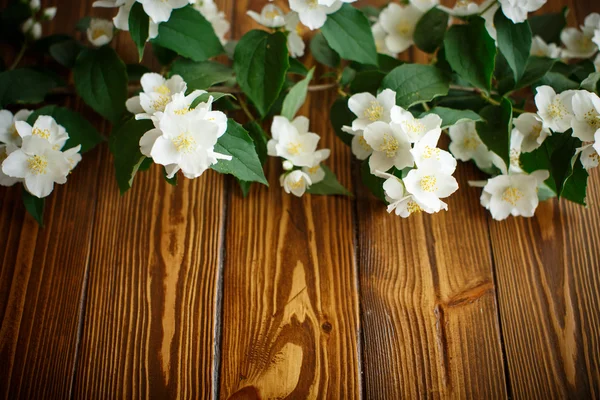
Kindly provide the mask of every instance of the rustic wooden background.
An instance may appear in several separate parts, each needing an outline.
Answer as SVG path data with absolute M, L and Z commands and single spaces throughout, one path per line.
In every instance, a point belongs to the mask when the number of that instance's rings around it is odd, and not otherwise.
M 0 396 L 7 399 L 74 398 L 335 398 L 600 398 L 600 181 L 597 169 L 592 175 L 588 209 L 553 200 L 540 205 L 535 218 L 494 222 L 479 204 L 479 189 L 468 188 L 467 181 L 481 176 L 471 165 L 460 165 L 457 174 L 462 189 L 449 199 L 450 212 L 402 219 L 386 214 L 384 206 L 362 188 L 348 148 L 336 138 L 328 122 L 328 110 L 336 95 L 334 91 L 311 95 L 302 110 L 333 154 L 328 163 L 344 184 L 356 192 L 356 198 L 290 197 L 277 186 L 279 167 L 274 161 L 267 167 L 271 189 L 255 187 L 245 200 L 232 179 L 209 172 L 193 182 L 182 179 L 176 189 L 165 183 L 157 166 L 137 177 L 132 191 L 120 198 L 110 155 L 105 145 L 88 154 L 64 187 L 59 185 L 47 203 L 44 230 L 25 214 L 18 188 L 0 189 Z M 112 16 L 113 10 L 91 9 L 92 1 L 45 0 L 45 5 L 58 4 L 57 19 L 43 27 L 46 33 L 73 33 L 76 20 L 85 15 Z M 245 15 L 247 9 L 259 10 L 267 0 L 222 0 L 218 3 L 231 21 L 234 39 L 256 25 Z M 600 10 L 597 0 L 550 0 L 542 11 L 557 11 L 568 4 L 570 26 L 581 23 L 588 13 Z M 112 43 L 128 62 L 135 62 L 135 49 L 128 35 L 122 34 Z M 79 101 L 71 98 L 63 102 L 83 112 L 108 134 L 111 129 Z M 404 57 L 424 61 L 424 55 L 412 49 Z

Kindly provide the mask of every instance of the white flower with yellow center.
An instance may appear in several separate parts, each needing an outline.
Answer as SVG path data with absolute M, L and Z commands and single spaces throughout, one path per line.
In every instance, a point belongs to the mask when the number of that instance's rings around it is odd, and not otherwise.
M 306 46 L 302 37 L 303 26 L 300 22 L 298 13 L 292 11 L 285 16 L 285 27 L 288 32 L 287 39 L 287 44 L 290 55 L 294 58 L 302 57 L 304 55 Z
M 411 147 L 410 143 L 406 134 L 398 124 L 381 122 L 374 122 L 367 127 L 364 131 L 364 138 L 374 151 L 369 159 L 369 164 L 371 172 L 380 171 L 385 172 L 394 167 L 400 170 L 414 165 L 414 160 L 410 151 Z
M 521 150 L 526 153 L 530 152 L 538 148 L 551 133 L 549 129 L 544 126 L 541 118 L 537 114 L 529 113 L 523 113 L 517 118 L 513 120 L 516 130 L 523 138 L 521 145 Z
M 574 116 L 571 122 L 573 130 L 573 136 L 578 138 L 584 142 L 592 141 L 594 140 L 594 136 L 600 129 L 600 98 L 594 93 L 583 90 L 579 90 L 572 96 L 572 108 Z
M 21 179 L 8 176 L 2 170 L 2 163 L 7 159 L 8 155 L 19 148 L 13 145 L 8 145 L 0 144 L 0 186 L 4 186 L 7 187 L 12 186 L 16 183 L 20 181 Z
M 38 117 L 33 126 L 24 121 L 16 121 L 15 124 L 16 129 L 19 135 L 24 139 L 29 136 L 36 136 L 48 141 L 55 150 L 61 150 L 69 137 L 64 127 L 56 123 L 56 122 L 52 117 L 43 115 Z
M 438 212 L 442 209 L 446 210 L 447 206 L 444 202 L 440 202 L 442 206 L 437 210 L 433 209 L 420 202 L 412 195 L 407 191 L 402 180 L 395 176 L 387 173 L 382 173 L 378 171 L 375 175 L 376 175 L 387 180 L 383 184 L 386 201 L 389 203 L 387 207 L 387 212 L 390 213 L 394 212 L 397 215 L 403 218 L 407 218 L 411 215 L 421 213 L 421 212 L 432 213 Z
M 325 24 L 328 14 L 332 14 L 340 9 L 343 3 L 338 0 L 290 0 L 289 3 L 290 9 L 298 13 L 300 21 L 311 30 L 319 29 Z M 327 5 L 321 3 L 321 1 L 327 1 Z
M 531 174 L 521 173 L 517 173 L 506 175 L 500 175 L 488 180 L 483 189 L 481 200 L 481 204 L 492 213 L 492 217 L 496 220 L 504 220 L 510 215 L 517 216 L 532 217 L 539 203 L 537 191 L 538 186 L 544 182 L 549 176 L 548 171 L 540 170 Z
M 600 158 L 598 151 L 594 148 L 593 143 L 588 142 L 584 144 L 581 148 L 577 149 L 577 153 L 581 153 L 580 158 L 583 167 L 587 170 L 598 167 Z
M 89 41 L 93 46 L 99 47 L 107 44 L 111 42 L 113 35 L 114 27 L 112 22 L 108 20 L 96 18 L 91 18 L 89 26 L 86 33 Z
M 397 57 L 398 53 L 391 51 L 388 47 L 386 43 L 386 39 L 388 35 L 386 31 L 383 28 L 380 22 L 376 22 L 376 23 L 372 25 L 372 33 L 375 41 L 377 52 L 381 54 L 385 54 L 393 57 Z
M 320 182 L 325 178 L 325 171 L 322 167 L 321 164 L 325 159 L 329 158 L 330 154 L 329 152 L 316 152 L 319 153 L 315 157 L 315 165 L 311 167 L 303 167 L 302 170 L 304 172 L 308 175 L 313 185 L 314 184 Z
M 475 2 L 466 0 L 458 0 L 452 9 L 444 6 L 437 7 L 452 16 L 461 17 L 477 14 L 481 11 L 480 5 Z
M 296 117 L 291 123 L 287 118 L 280 116 L 274 117 L 271 129 L 272 139 L 267 142 L 268 156 L 280 157 L 290 161 L 296 166 L 301 167 L 313 167 L 319 164 L 323 160 L 329 157 L 330 151 L 329 149 L 316 150 L 320 137 L 319 135 L 308 131 L 309 127 L 309 122 L 308 118 L 302 116 Z
M 365 129 L 368 125 L 378 121 L 388 123 L 392 120 L 390 113 L 396 102 L 396 93 L 390 89 L 386 89 L 379 94 L 376 97 L 369 93 L 361 93 L 353 95 L 348 102 L 348 107 L 357 117 L 352 124 L 352 129 L 356 131 Z
M 426 165 L 437 168 L 446 173 L 452 175 L 456 169 L 457 163 L 455 158 L 448 152 L 437 147 L 438 142 L 441 135 L 441 131 L 430 131 L 424 135 L 420 141 L 416 143 L 411 151 L 416 165 L 419 168 L 424 167 Z
M 352 153 L 360 160 L 364 160 L 368 158 L 373 152 L 373 148 L 368 144 L 364 137 L 364 131 L 360 130 L 354 131 L 351 127 L 347 126 L 343 126 L 342 129 L 345 132 L 353 135 L 351 146 Z
M 593 34 L 572 27 L 570 28 L 565 28 L 561 33 L 560 38 L 565 47 L 563 51 L 562 56 L 566 58 L 591 58 L 598 50 L 598 46 L 593 41 Z
M 282 174 L 280 178 L 280 184 L 284 189 L 286 193 L 296 195 L 294 196 L 300 197 L 304 194 L 306 190 L 312 183 L 310 176 L 306 173 L 300 170 L 294 170 L 294 171 Z
M 117 15 L 113 19 L 114 26 L 120 30 L 129 31 L 129 15 L 132 7 L 136 0 L 101 0 L 93 3 L 92 7 L 111 8 L 119 8 Z M 149 38 L 152 39 L 158 35 L 158 23 L 150 19 L 149 24 Z
M 142 92 L 137 96 L 128 99 L 126 105 L 128 111 L 135 115 L 136 119 L 151 119 L 155 113 L 164 111 L 166 106 L 170 103 L 173 96 L 178 93 L 184 93 L 187 89 L 187 85 L 180 75 L 173 75 L 170 79 L 166 79 L 159 74 L 155 73 L 147 73 L 142 76 L 141 80 Z
M 215 33 L 223 45 L 227 42 L 226 35 L 230 29 L 230 23 L 226 18 L 224 12 L 220 11 L 214 1 L 215 0 L 198 0 L 189 2 L 194 4 L 195 9 L 199 11 L 211 24 Z
M 251 10 L 247 11 L 247 15 L 249 16 L 258 23 L 266 27 L 271 28 L 276 28 L 281 27 L 285 25 L 285 15 L 283 11 L 277 6 L 273 4 L 268 4 L 263 7 L 260 14 L 256 12 Z
M 476 126 L 475 122 L 468 121 L 454 125 L 449 128 L 449 135 L 451 139 L 449 150 L 458 160 L 465 161 L 473 160 L 479 169 L 488 169 L 492 167 L 492 152 L 488 150 L 487 146 L 482 142 L 476 130 Z
M 414 43 L 413 39 L 413 35 L 416 25 L 424 13 L 413 5 L 402 6 L 396 3 L 390 3 L 381 13 L 379 17 L 379 21 L 384 30 L 388 34 L 385 40 L 386 45 L 389 50 L 394 53 L 400 53 L 406 50 Z
M 48 140 L 35 135 L 31 135 L 24 138 L 22 147 L 10 153 L 2 164 L 2 170 L 4 174 L 14 178 L 22 179 L 26 190 L 33 195 L 39 198 L 47 197 L 52 191 L 55 183 L 62 184 L 66 183 L 67 176 L 71 170 L 71 166 L 69 161 L 61 151 L 55 150 Z
M 573 116 L 572 103 L 572 98 L 575 92 L 570 90 L 557 94 L 551 86 L 541 86 L 537 88 L 537 93 L 535 97 L 535 103 L 538 109 L 538 115 L 541 117 L 544 127 L 548 128 L 555 132 L 564 132 L 570 128 Z
M 516 24 L 521 23 L 527 20 L 527 13 L 536 11 L 544 5 L 548 0 L 499 0 L 504 15 Z
M 437 212 L 446 207 L 445 203 L 439 199 L 448 197 L 458 189 L 458 184 L 455 178 L 451 175 L 440 169 L 435 164 L 426 164 L 418 168 L 410 170 L 403 181 L 407 190 L 418 202 L 434 212 Z
M 541 37 L 537 35 L 533 37 L 532 42 L 530 53 L 532 56 L 541 57 L 546 57 L 555 59 L 560 58 L 562 53 L 562 49 L 553 43 L 547 44 Z
M 427 133 L 433 131 L 437 133 L 441 133 L 441 128 L 442 120 L 437 114 L 429 114 L 422 118 L 416 118 L 408 111 L 398 106 L 394 106 L 391 111 L 391 121 L 394 123 L 399 124 L 407 135 L 411 143 L 417 142 Z
M 144 12 L 148 15 L 153 22 L 158 23 L 164 22 L 168 21 L 170 17 L 173 10 L 181 8 L 189 4 L 189 0 L 136 0 L 143 5 Z
M 10 146 L 21 147 L 22 138 L 17 131 L 15 124 L 18 121 L 26 121 L 33 111 L 23 109 L 14 114 L 7 110 L 0 110 L 0 142 Z

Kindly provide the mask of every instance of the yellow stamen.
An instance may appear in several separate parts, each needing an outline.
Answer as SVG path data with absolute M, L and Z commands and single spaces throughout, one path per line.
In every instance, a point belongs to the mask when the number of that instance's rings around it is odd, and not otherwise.
M 366 118 L 373 122 L 380 120 L 382 118 L 384 111 L 384 109 L 378 101 L 371 101 L 370 106 L 365 110 L 364 114 L 365 118 Z
M 435 176 L 429 175 L 423 177 L 420 182 L 420 186 L 423 191 L 431 193 L 435 192 L 437 189 L 437 180 Z
M 408 212 L 411 214 L 415 213 L 419 213 L 423 211 L 423 209 L 414 201 L 412 200 L 408 202 L 406 207 Z
M 104 30 L 100 29 L 94 29 L 92 32 L 92 39 L 95 40 L 103 36 L 108 36 L 105 32 Z
M 172 140 L 178 152 L 188 153 L 194 150 L 196 146 L 196 143 L 193 137 L 186 132 L 181 134 Z
M 424 159 L 428 159 L 433 158 L 439 159 L 440 154 L 441 150 L 438 148 L 433 148 L 429 146 L 425 146 L 422 156 Z
M 152 103 L 152 106 L 155 110 L 162 111 L 170 101 L 171 100 L 169 96 L 160 96 L 159 98 Z
M 387 134 L 385 134 L 383 138 L 383 142 L 381 146 L 380 147 L 379 151 L 384 152 L 385 152 L 387 157 L 390 158 L 395 157 L 396 154 L 399 148 L 399 144 L 397 140 L 391 136 Z
M 503 192 L 502 199 L 503 200 L 509 203 L 513 206 L 515 206 L 518 201 L 525 196 L 524 195 L 519 189 L 513 187 L 509 187 Z
M 365 136 L 359 136 L 358 141 L 360 145 L 363 149 L 367 151 L 371 151 L 372 149 L 370 145 L 367 142 L 364 137 Z
M 162 95 L 170 95 L 171 93 L 171 91 L 165 84 L 158 86 L 153 90 L 156 92 Z
M 32 135 L 41 137 L 41 138 L 45 139 L 49 139 L 50 137 L 50 131 L 47 129 L 43 129 L 43 130 L 36 127 L 34 127 L 32 131 Z
M 292 155 L 296 155 L 300 153 L 302 150 L 302 146 L 300 143 L 290 142 L 287 147 L 288 153 Z
M 309 168 L 308 171 L 310 175 L 313 175 L 317 173 L 320 168 L 320 165 L 317 165 L 317 166 Z
M 298 189 L 304 186 L 304 183 L 302 178 L 298 179 L 300 180 L 290 182 L 289 185 L 290 188 L 294 190 L 297 189 Z
M 550 117 L 550 118 L 554 119 L 558 118 L 562 118 L 567 112 L 566 108 L 559 98 L 555 98 L 551 104 L 548 107 L 547 111 Z
M 36 156 L 29 157 L 27 161 L 29 170 L 35 175 L 41 175 L 46 173 L 48 164 L 47 158 L 43 156 L 35 155 Z
M 179 109 L 174 111 L 175 114 L 178 115 L 184 115 L 190 112 L 189 106 L 185 108 Z
M 404 36 L 406 36 L 411 35 L 412 37 L 413 26 L 410 22 L 406 21 L 401 21 L 396 27 L 396 31 L 399 35 Z
M 481 142 L 477 135 L 471 135 L 467 136 L 463 139 L 463 146 L 465 149 L 473 151 L 477 149 Z

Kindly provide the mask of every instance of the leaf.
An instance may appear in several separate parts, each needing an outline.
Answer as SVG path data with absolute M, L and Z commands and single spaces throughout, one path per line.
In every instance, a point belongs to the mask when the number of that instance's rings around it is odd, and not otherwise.
M 558 93 L 568 90 L 578 89 L 580 84 L 570 79 L 559 73 L 553 72 L 548 72 L 543 78 L 539 80 L 537 86 L 542 85 L 546 85 L 550 86 Z
M 428 53 L 433 53 L 442 45 L 448 25 L 449 15 L 437 8 L 432 8 L 427 12 L 425 13 L 417 23 L 413 36 L 415 44 L 418 48 Z
M 560 13 L 548 13 L 529 17 L 529 22 L 533 36 L 539 36 L 547 43 L 553 43 L 560 44 L 560 34 L 567 24 L 566 17 L 569 11 L 567 7 L 564 7 Z
M 556 133 L 546 139 L 545 143 L 549 148 L 551 153 L 550 157 L 551 173 L 555 182 L 556 192 L 561 198 L 565 184 L 574 172 L 573 168 L 577 149 L 582 146 L 582 142 L 578 138 L 572 137 L 572 130 L 562 133 Z
M 492 77 L 495 65 L 496 47 L 494 40 L 489 35 L 485 26 L 485 22 L 481 17 L 477 17 L 470 20 L 469 24 L 463 25 L 453 25 L 446 35 L 444 42 L 444 47 L 446 59 L 453 70 L 462 78 L 466 80 L 475 86 L 488 92 L 491 92 Z
M 240 180 L 252 182 L 258 182 L 268 186 L 268 183 L 265 175 L 253 141 L 246 130 L 234 120 L 229 119 L 227 132 L 220 137 L 214 149 L 215 152 L 233 156 L 232 160 L 221 160 L 211 168 L 220 173 L 233 175 Z
M 467 121 L 473 121 L 477 122 L 482 120 L 481 116 L 473 111 L 469 110 L 459 110 L 443 107 L 435 107 L 430 110 L 420 115 L 420 119 L 421 118 L 428 114 L 436 114 L 442 118 L 442 129 L 444 129 L 459 123 Z
M 142 3 L 136 2 L 131 8 L 129 15 L 129 31 L 138 51 L 139 59 L 141 61 L 143 57 L 145 45 L 149 35 L 149 16 L 144 11 Z
M 289 63 L 286 37 L 281 31 L 270 34 L 264 31 L 252 30 L 242 37 L 236 49 L 234 57 L 234 68 L 239 85 L 256 107 L 263 118 L 277 99 L 282 89 Z
M 27 192 L 24 187 L 22 190 L 22 197 L 24 205 L 27 211 L 38 223 L 40 227 L 44 227 L 43 220 L 43 215 L 45 202 L 45 198 L 39 198 Z
M 139 168 L 146 158 L 140 151 L 139 141 L 146 132 L 154 128 L 153 123 L 149 120 L 137 120 L 131 118 L 115 129 L 111 134 L 109 144 L 110 150 L 114 158 L 116 179 L 122 196 L 131 187 L 135 176 Z
M 52 74 L 28 68 L 11 70 L 0 73 L 0 108 L 9 104 L 22 103 L 29 104 L 40 103 L 51 90 L 59 86 L 61 83 L 59 78 Z
M 489 104 L 476 93 L 466 92 L 459 90 L 453 90 L 451 89 L 447 96 L 438 98 L 435 101 L 436 106 L 456 109 L 461 110 L 472 110 L 477 112 Z
M 330 120 L 336 134 L 344 143 L 350 146 L 353 138 L 351 134 L 343 131 L 342 128 L 344 125 L 351 126 L 353 121 L 356 117 L 350 110 L 348 107 L 348 98 L 338 98 L 333 104 L 331 108 L 330 115 Z
M 431 65 L 409 64 L 404 64 L 391 71 L 382 81 L 382 89 L 390 88 L 396 92 L 397 105 L 406 109 L 416 104 L 427 102 L 437 97 L 447 95 L 449 90 L 449 80 L 447 76 L 437 68 Z
M 199 96 L 191 103 L 190 108 L 193 109 L 197 107 L 199 103 L 205 103 L 209 101 L 210 97 L 214 98 L 213 99 L 213 103 L 219 100 L 224 97 L 230 97 L 235 99 L 235 97 L 231 94 L 227 93 L 213 92 L 206 92 L 208 93 L 204 93 Z
M 571 175 L 566 179 L 561 193 L 561 197 L 581 205 L 586 206 L 587 187 L 589 174 L 588 173 L 583 166 L 580 159 L 581 155 L 579 154 L 576 158 L 573 166 Z
M 174 62 L 171 71 L 172 75 L 180 75 L 187 83 L 189 91 L 196 90 L 204 90 L 214 85 L 225 82 L 233 78 L 234 74 L 233 70 L 229 67 L 220 63 L 211 61 L 196 62 L 185 59 L 179 59 Z
M 305 65 L 301 63 L 301 62 L 294 58 L 290 57 L 289 60 L 290 66 L 288 70 L 288 73 L 296 74 L 298 75 L 305 76 L 308 74 L 308 70 Z
M 128 80 L 126 66 L 113 49 L 108 46 L 103 46 L 97 49 L 84 49 L 77 58 L 74 70 L 74 79 L 77 92 L 84 101 L 97 112 L 114 123 L 118 121 L 125 112 L 125 103 L 128 95 L 127 90 Z
M 312 54 L 316 61 L 332 68 L 337 68 L 341 61 L 340 57 L 329 45 L 322 32 L 317 32 L 314 36 L 310 43 L 310 50 Z
M 139 82 L 144 74 L 152 71 L 147 67 L 143 65 L 137 64 L 127 64 L 126 68 L 128 76 L 129 81 L 131 82 L 135 82 L 135 81 Z
M 292 121 L 298 111 L 302 106 L 305 102 L 309 84 L 312 79 L 314 72 L 314 66 L 309 72 L 306 78 L 294 85 L 285 98 L 283 104 L 281 115 Z
M 531 30 L 527 21 L 516 24 L 506 17 L 500 8 L 496 13 L 494 19 L 494 23 L 497 30 L 497 39 L 499 50 L 504 56 L 513 73 L 515 82 L 518 82 L 524 74 L 530 53 L 532 41 L 532 37 Z
M 177 186 L 177 174 L 175 174 L 172 178 L 168 178 L 168 176 L 167 172 L 165 168 L 163 168 L 163 176 L 166 182 L 171 185 L 173 186 Z
M 153 52 L 156 58 L 162 66 L 167 66 L 171 64 L 178 56 L 176 52 L 167 48 L 161 46 L 153 42 L 151 42 Z
M 343 4 L 341 8 L 336 12 L 328 16 L 326 21 L 321 30 L 328 43 L 343 59 L 355 61 L 360 63 L 376 65 L 378 64 L 377 50 L 369 22 L 363 13 L 348 4 Z
M 72 39 L 63 41 L 54 44 L 49 47 L 49 54 L 60 64 L 68 68 L 73 68 L 76 60 L 83 47 L 78 41 Z
M 549 178 L 545 182 L 546 185 L 556 196 L 557 190 L 554 178 L 552 174 L 552 165 L 550 159 L 552 150 L 547 140 L 540 147 L 529 153 L 521 153 L 520 158 L 520 164 L 524 171 L 528 173 L 531 173 L 538 170 L 547 170 L 550 174 Z
M 76 24 L 76 30 L 82 32 L 86 32 L 90 25 L 91 19 L 91 17 L 89 16 L 84 16 L 86 17 L 82 17 Z
M 556 60 L 543 57 L 529 57 L 525 71 L 519 82 L 515 84 L 514 77 L 512 76 L 500 80 L 499 85 L 499 91 L 503 94 L 508 94 L 516 90 L 529 86 L 538 81 L 548 73 L 556 62 Z
M 343 70 L 341 76 L 339 80 L 339 85 L 343 87 L 351 83 L 354 79 L 356 75 L 356 71 L 352 68 L 350 66 L 346 66 Z
M 353 93 L 358 93 L 369 92 L 375 95 L 380 87 L 382 82 L 386 75 L 384 72 L 377 70 L 369 70 L 357 73 L 355 77 L 350 86 L 350 91 Z
M 383 188 L 384 179 L 371 174 L 368 159 L 362 162 L 361 167 L 361 176 L 363 184 L 368 188 L 373 195 L 387 204 L 387 201 L 385 196 L 385 192 Z
M 153 42 L 165 48 L 172 50 L 178 54 L 194 61 L 203 61 L 223 53 L 224 49 L 215 33 L 211 23 L 204 18 L 201 13 L 196 10 L 190 5 L 182 8 L 173 10 L 168 21 L 160 24 L 158 37 L 152 40 Z
M 32 113 L 28 119 L 28 124 L 33 125 L 40 115 L 45 115 L 53 117 L 57 123 L 65 128 L 69 136 L 68 140 L 65 144 L 62 151 L 81 145 L 81 153 L 87 152 L 106 139 L 97 131 L 93 125 L 80 114 L 69 109 L 52 105 L 50 105 L 39 109 Z
M 264 166 L 267 160 L 268 156 L 267 149 L 267 145 L 268 139 L 266 134 L 259 123 L 253 121 L 244 125 L 244 127 L 248 132 L 254 143 L 260 162 Z M 238 179 L 238 182 L 243 193 L 244 198 L 248 196 L 252 182 L 242 181 Z
M 321 167 L 325 172 L 325 176 L 323 180 L 310 186 L 307 190 L 308 193 L 315 195 L 338 195 L 353 196 L 338 180 L 335 174 L 325 165 L 321 165 Z
M 489 105 L 481 110 L 480 115 L 485 121 L 477 122 L 476 127 L 479 136 L 486 146 L 492 151 L 501 157 L 507 167 L 510 165 L 510 137 L 512 126 L 512 106 L 509 100 L 503 98 L 500 106 Z
M 600 94 L 600 72 L 595 72 L 591 74 L 588 77 L 582 81 L 580 87 L 591 92 L 595 92 L 596 94 Z

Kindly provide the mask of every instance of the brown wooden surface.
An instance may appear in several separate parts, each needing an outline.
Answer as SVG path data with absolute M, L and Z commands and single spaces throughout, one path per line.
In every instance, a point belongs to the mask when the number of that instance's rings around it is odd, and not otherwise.
M 181 179 L 176 189 L 164 183 L 157 167 L 139 176 L 128 195 L 119 197 L 111 157 L 105 145 L 86 155 L 65 186 L 58 186 L 46 204 L 45 229 L 39 229 L 21 205 L 19 188 L 0 189 L 0 398 L 7 398 L 323 398 L 600 398 L 600 207 L 599 171 L 592 173 L 588 209 L 554 201 L 541 205 L 535 218 L 494 222 L 479 205 L 479 189 L 467 188 L 467 181 L 481 176 L 472 166 L 460 164 L 457 175 L 461 189 L 449 201 L 450 211 L 433 216 L 423 215 L 404 220 L 386 214 L 384 206 L 364 191 L 348 148 L 335 138 L 328 121 L 328 109 L 337 94 L 333 91 L 311 95 L 300 113 L 311 118 L 311 129 L 323 135 L 322 146 L 333 149 L 329 165 L 356 198 L 288 197 L 278 186 L 279 162 L 270 160 L 267 174 L 272 188 L 254 187 L 249 198 L 243 200 L 234 180 L 210 172 L 194 182 Z M 112 10 L 91 9 L 91 0 L 60 5 L 57 17 L 44 32 L 70 32 L 81 15 L 112 15 Z M 235 39 L 255 26 L 244 13 L 248 9 L 259 10 L 267 0 L 218 0 L 231 22 Z M 570 25 L 582 22 L 587 13 L 600 10 L 593 0 L 550 0 L 543 12 L 571 6 Z M 112 42 L 127 62 L 135 62 L 135 49 L 126 33 Z M 66 99 L 67 105 L 83 111 L 105 133 L 111 131 L 88 108 Z M 402 57 L 426 62 L 424 54 L 412 50 Z

